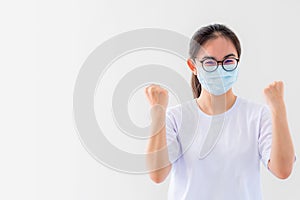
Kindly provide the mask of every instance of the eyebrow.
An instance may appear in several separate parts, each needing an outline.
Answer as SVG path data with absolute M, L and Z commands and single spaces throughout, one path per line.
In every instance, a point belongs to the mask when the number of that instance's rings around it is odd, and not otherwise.
M 202 60 L 207 59 L 211 59 L 218 60 L 214 57 L 210 56 L 204 56 L 202 59 Z M 223 57 L 225 58 L 222 59 L 228 58 L 226 57 L 236 56 L 236 55 L 232 53 L 230 54 L 229 54 Z

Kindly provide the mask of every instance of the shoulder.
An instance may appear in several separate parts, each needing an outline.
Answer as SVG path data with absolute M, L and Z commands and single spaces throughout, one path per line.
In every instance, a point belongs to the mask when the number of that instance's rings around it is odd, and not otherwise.
M 166 110 L 166 121 L 167 127 L 173 127 L 173 129 L 176 133 L 180 135 L 180 133 L 184 135 L 188 138 L 189 137 L 188 135 L 192 133 L 195 133 L 195 131 L 198 125 L 199 116 L 197 104 L 195 99 L 191 99 L 186 101 L 179 104 L 173 106 L 169 106 Z
M 257 102 L 251 99 L 247 99 L 243 97 L 238 97 L 239 99 L 239 110 L 245 112 L 247 112 L 253 114 L 255 113 L 260 114 L 264 112 L 268 112 L 269 109 L 267 105 L 264 103 Z
M 191 110 L 195 110 L 195 99 L 191 99 L 181 103 L 167 107 L 166 112 L 168 115 L 177 116 L 181 115 L 186 112 L 190 112 Z
M 198 111 L 196 105 L 195 99 L 191 99 L 184 102 L 180 103 L 179 104 L 167 107 L 166 112 L 166 117 L 170 120 L 177 124 L 180 124 L 184 122 L 191 122 L 191 123 L 196 120 L 198 116 L 197 114 Z

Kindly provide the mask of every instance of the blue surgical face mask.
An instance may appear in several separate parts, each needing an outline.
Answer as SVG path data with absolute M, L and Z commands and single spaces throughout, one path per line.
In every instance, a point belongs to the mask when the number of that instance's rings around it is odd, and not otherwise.
M 198 67 L 197 70 L 197 77 L 202 87 L 208 91 L 210 93 L 214 95 L 221 95 L 227 92 L 233 85 L 237 80 L 239 67 L 232 71 L 226 71 L 221 67 L 223 66 L 218 66 L 217 70 L 216 70 L 212 72 L 206 72 L 202 67 Z

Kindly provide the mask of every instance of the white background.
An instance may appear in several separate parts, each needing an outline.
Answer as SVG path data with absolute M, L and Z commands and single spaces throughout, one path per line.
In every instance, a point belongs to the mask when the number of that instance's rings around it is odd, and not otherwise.
M 263 103 L 262 89 L 274 80 L 283 80 L 285 84 L 285 99 L 287 104 L 289 123 L 297 154 L 299 155 L 300 124 L 298 119 L 300 96 L 299 71 L 300 65 L 298 61 L 300 40 L 299 15 L 300 3 L 295 0 L 279 1 L 261 1 L 255 0 L 244 2 L 235 0 L 219 1 L 161 1 L 157 0 L 147 1 L 134 0 L 126 1 L 109 0 L 105 1 L 57 1 L 12 1 L 0 3 L 0 16 L 1 26 L 0 49 L 1 127 L 0 153 L 1 157 L 0 168 L 0 199 L 90 199 L 166 199 L 169 179 L 160 185 L 153 184 L 147 175 L 134 175 L 119 173 L 103 166 L 91 157 L 81 144 L 74 127 L 72 108 L 74 84 L 81 66 L 89 54 L 101 43 L 120 33 L 140 28 L 159 28 L 172 30 L 190 37 L 201 26 L 216 22 L 224 23 L 234 30 L 240 38 L 242 46 L 242 55 L 240 75 L 234 91 L 239 95 Z M 265 199 L 279 200 L 283 199 L 294 200 L 300 197 L 297 187 L 300 183 L 299 167 L 296 163 L 293 173 L 289 179 L 283 181 L 276 178 L 262 169 L 263 191 Z M 134 113 L 140 115 L 139 110 L 148 110 L 147 106 L 140 94 L 133 98 L 138 108 L 134 108 L 131 101 L 129 110 L 134 120 Z M 183 61 L 178 61 L 178 71 L 189 81 L 190 73 Z M 113 142 L 123 148 L 129 148 L 125 138 Z M 102 98 L 110 98 L 110 87 L 105 90 L 97 92 L 105 92 Z M 150 58 L 145 55 L 139 61 Z M 136 145 L 139 151 L 142 145 Z M 111 123 L 110 128 L 116 128 Z M 133 148 L 127 151 L 137 151 Z M 112 71 L 110 76 L 114 77 Z M 97 113 L 101 116 L 99 109 Z

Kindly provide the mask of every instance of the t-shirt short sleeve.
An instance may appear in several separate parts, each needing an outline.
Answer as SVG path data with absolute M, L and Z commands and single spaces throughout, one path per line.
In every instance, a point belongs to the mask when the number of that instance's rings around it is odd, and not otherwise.
M 259 131 L 258 145 L 259 149 L 260 158 L 264 166 L 269 170 L 268 166 L 268 162 L 270 158 L 271 151 L 272 137 L 272 118 L 271 113 L 267 105 L 264 105 L 261 112 L 260 124 Z
M 175 112 L 174 109 L 167 109 L 166 112 L 166 136 L 168 152 L 169 161 L 172 163 L 174 163 L 180 156 L 181 152 L 181 148 L 180 143 L 178 139 L 178 117 Z

